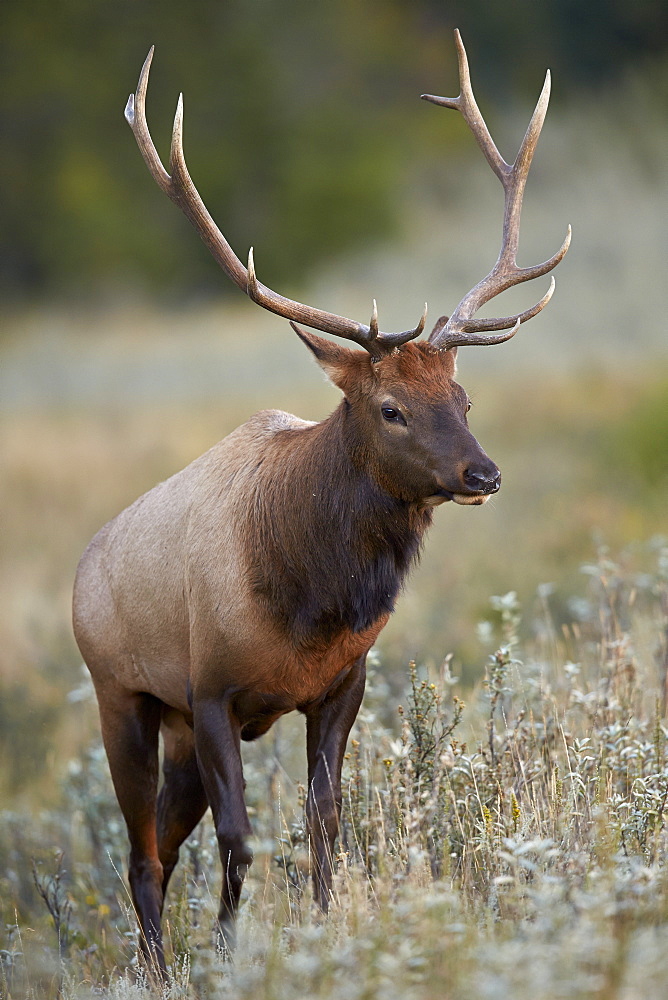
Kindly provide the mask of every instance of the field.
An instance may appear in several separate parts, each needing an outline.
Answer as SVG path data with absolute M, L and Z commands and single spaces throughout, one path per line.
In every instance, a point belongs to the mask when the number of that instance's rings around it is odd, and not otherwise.
M 345 765 L 343 824 L 332 911 L 327 921 L 313 912 L 305 879 L 308 862 L 301 808 L 304 792 L 295 755 L 296 726 L 282 727 L 267 747 L 251 746 L 245 765 L 257 856 L 242 899 L 238 958 L 230 965 L 215 954 L 211 932 L 216 897 L 215 844 L 210 822 L 205 821 L 184 848 L 180 875 L 170 892 L 166 921 L 172 956 L 170 983 L 161 990 L 136 968 L 136 930 L 122 878 L 125 844 L 100 747 L 94 740 L 73 758 L 61 778 L 59 806 L 34 810 L 29 824 L 19 812 L 3 812 L 0 839 L 2 857 L 3 987 L 6 997 L 106 995 L 111 998 L 228 996 L 239 997 L 495 997 L 537 995 L 542 997 L 633 998 L 659 995 L 666 976 L 665 936 L 668 925 L 665 812 L 667 800 L 665 703 L 668 548 L 651 552 L 654 571 L 640 574 L 614 563 L 603 551 L 588 568 L 577 620 L 560 626 L 551 613 L 548 588 L 540 593 L 540 609 L 530 622 L 533 639 L 520 642 L 521 612 L 514 593 L 494 598 L 479 640 L 490 649 L 484 676 L 461 703 L 450 657 L 432 674 L 409 665 L 404 703 L 396 708 L 377 655 L 372 660 L 370 686 Z M 80 720 L 85 718 L 91 693 L 84 683 L 72 692 L 70 704 Z
M 641 997 L 655 995 L 666 972 L 665 808 L 667 795 L 664 716 L 668 553 L 659 536 L 667 531 L 662 466 L 645 469 L 633 455 L 665 415 L 666 384 L 647 373 L 640 380 L 552 374 L 537 392 L 523 374 L 497 380 L 476 372 L 474 429 L 505 470 L 506 484 L 498 499 L 479 511 L 443 508 L 426 546 L 425 556 L 379 648 L 368 694 L 347 762 L 345 815 L 333 912 L 326 922 L 311 911 L 301 810 L 304 769 L 300 720 L 287 720 L 250 750 L 245 764 L 257 856 L 245 892 L 238 959 L 230 967 L 218 961 L 210 939 L 219 871 L 209 822 L 186 847 L 181 877 L 170 894 L 168 924 L 175 965 L 167 996 L 213 996 L 223 984 L 230 996 L 523 996 Z M 125 838 L 99 744 L 95 711 L 69 631 L 69 587 L 78 554 L 98 525 L 137 493 L 188 460 L 260 402 L 249 392 L 208 407 L 187 403 L 34 408 L 15 412 L 4 422 L 6 530 L 3 541 L 3 718 L 4 794 L 9 806 L 0 816 L 3 986 L 6 997 L 93 996 L 159 996 L 157 988 L 135 982 L 135 927 L 124 884 Z M 327 390 L 315 381 L 312 398 L 289 400 L 290 388 L 278 384 L 282 404 L 306 413 Z M 489 598 L 512 586 L 521 597 Z M 421 664 L 410 676 L 411 656 Z
M 7 321 L 0 375 L 3 519 L 0 618 L 0 742 L 3 806 L 0 816 L 0 994 L 8 998 L 201 996 L 374 998 L 637 998 L 661 995 L 668 973 L 665 809 L 668 799 L 666 692 L 668 585 L 668 386 L 665 335 L 653 306 L 665 258 L 665 226 L 655 208 L 667 191 L 660 143 L 621 148 L 603 164 L 597 151 L 617 141 L 611 116 L 636 106 L 602 103 L 585 137 L 568 118 L 555 121 L 527 208 L 527 258 L 553 251 L 568 220 L 574 222 L 574 247 L 560 268 L 555 302 L 508 346 L 460 353 L 460 378 L 474 399 L 471 428 L 504 472 L 500 496 L 480 510 L 440 508 L 420 564 L 375 652 L 371 682 L 346 763 L 344 816 L 332 914 L 324 921 L 311 909 L 302 815 L 304 768 L 300 719 L 287 719 L 248 752 L 245 763 L 257 856 L 244 892 L 237 959 L 223 964 L 211 943 L 219 873 L 209 820 L 188 844 L 167 907 L 172 979 L 163 992 L 137 969 L 135 924 L 124 882 L 126 843 L 100 748 L 95 708 L 68 625 L 71 582 L 80 552 L 100 525 L 155 482 L 176 471 L 259 407 L 273 406 L 318 419 L 336 404 L 336 392 L 323 384 L 286 325 L 245 305 L 194 307 L 168 315 L 141 301 L 75 311 L 64 307 L 18 313 Z M 499 201 L 473 169 L 468 200 L 454 197 L 445 219 L 427 201 L 439 189 L 407 192 L 406 244 L 331 267 L 308 294 L 321 305 L 364 317 L 371 288 L 389 329 L 415 320 L 426 292 L 435 309 L 448 307 L 495 245 L 498 218 L 480 222 L 446 264 L 443 232 L 461 232 L 468 212 Z M 572 152 L 573 169 L 550 168 L 550 145 Z

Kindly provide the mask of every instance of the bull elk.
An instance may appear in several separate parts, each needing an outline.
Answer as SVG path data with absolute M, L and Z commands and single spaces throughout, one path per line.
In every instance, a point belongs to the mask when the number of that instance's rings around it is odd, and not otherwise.
M 426 101 L 460 111 L 506 193 L 502 246 L 492 269 L 422 341 L 427 308 L 413 330 L 381 333 L 375 304 L 368 326 L 285 298 L 257 281 L 251 252 L 245 268 L 210 216 L 189 175 L 182 148 L 182 99 L 177 104 L 168 174 L 149 134 L 144 110 L 152 49 L 124 112 L 154 180 L 188 217 L 223 270 L 253 301 L 286 319 L 344 397 L 330 417 L 316 424 L 276 410 L 261 411 L 179 473 L 153 488 L 99 531 L 80 560 L 74 591 L 74 631 L 96 687 L 105 749 L 130 841 L 129 880 L 141 930 L 144 957 L 165 973 L 160 923 L 165 894 L 181 845 L 211 806 L 224 873 L 218 923 L 222 943 L 231 947 L 241 884 L 252 860 L 239 741 L 261 737 L 282 714 L 295 710 L 305 714 L 308 770 L 307 825 L 310 838 L 315 900 L 326 911 L 332 882 L 331 858 L 341 810 L 340 776 L 345 745 L 365 688 L 365 657 L 386 622 L 438 504 L 481 505 L 500 488 L 500 472 L 467 428 L 468 394 L 453 380 L 458 346 L 501 344 L 547 304 L 555 285 L 529 310 L 499 319 L 474 318 L 481 306 L 510 286 L 549 273 L 567 253 L 571 232 L 551 259 L 528 268 L 516 265 L 522 193 L 549 101 L 549 74 L 514 164 L 505 163 L 492 139 L 472 93 L 465 49 L 456 32 L 461 94 L 454 99 L 423 95 Z M 345 347 L 301 329 L 296 323 L 355 342 L 363 351 Z M 164 741 L 163 783 L 158 795 L 159 733 Z

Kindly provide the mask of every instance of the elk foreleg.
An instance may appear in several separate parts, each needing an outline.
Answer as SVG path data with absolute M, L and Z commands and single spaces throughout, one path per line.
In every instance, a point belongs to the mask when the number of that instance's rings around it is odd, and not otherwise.
M 364 691 L 366 675 L 364 656 L 356 663 L 343 682 L 322 702 L 306 711 L 307 731 L 308 791 L 306 810 L 307 827 L 310 839 L 315 900 L 324 912 L 328 909 L 332 883 L 332 864 L 334 844 L 339 828 L 342 799 L 341 788 L 341 772 L 347 739 L 360 707 Z
M 244 799 L 244 784 L 240 748 L 240 725 L 228 698 L 195 700 L 193 706 L 195 741 L 199 770 L 206 795 L 212 810 L 223 871 L 221 898 L 218 921 L 222 947 L 229 952 L 235 944 L 235 919 L 243 881 L 253 856 L 246 840 L 252 833 Z

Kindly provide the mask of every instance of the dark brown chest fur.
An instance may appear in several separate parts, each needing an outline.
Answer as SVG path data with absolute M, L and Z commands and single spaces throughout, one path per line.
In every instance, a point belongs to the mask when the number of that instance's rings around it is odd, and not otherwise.
M 344 630 L 357 635 L 391 612 L 405 576 L 418 555 L 423 534 L 431 522 L 431 511 L 392 497 L 380 488 L 368 472 L 355 468 L 335 433 L 337 427 L 327 427 L 328 422 L 304 432 L 309 448 L 295 449 L 295 438 L 278 441 L 278 454 L 272 464 L 274 474 L 259 481 L 253 501 L 248 540 L 251 581 L 254 591 L 277 622 L 299 649 L 323 647 Z

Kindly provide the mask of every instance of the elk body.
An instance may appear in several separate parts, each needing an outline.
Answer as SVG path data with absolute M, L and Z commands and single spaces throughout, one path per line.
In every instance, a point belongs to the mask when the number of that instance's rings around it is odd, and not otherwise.
M 456 347 L 466 344 L 495 344 L 507 339 L 547 303 L 555 283 L 537 305 L 517 316 L 483 320 L 472 318 L 482 304 L 511 285 L 547 273 L 565 256 L 569 237 L 551 260 L 527 269 L 515 265 L 522 191 L 547 106 L 547 81 L 514 166 L 505 163 L 492 141 L 471 92 L 465 51 L 457 33 L 461 96 L 426 99 L 461 111 L 506 191 L 502 249 L 493 270 L 459 303 L 450 319 L 441 318 L 427 341 L 418 341 L 426 317 L 405 333 L 380 333 L 375 307 L 368 326 L 285 299 L 256 281 L 251 252 L 248 269 L 241 264 L 208 214 L 188 174 L 181 148 L 182 101 L 176 115 L 169 174 L 165 171 L 149 136 L 144 107 L 151 54 L 125 112 L 154 179 L 188 216 L 225 271 L 255 301 L 284 317 L 357 342 L 364 350 L 350 349 L 291 325 L 344 397 L 330 418 L 315 424 L 278 411 L 261 411 L 192 464 L 142 497 L 98 532 L 80 562 L 74 592 L 74 633 L 94 681 L 112 777 L 130 839 L 129 877 L 146 959 L 165 971 L 159 921 L 166 889 L 182 843 L 211 806 L 223 869 L 219 924 L 223 941 L 230 946 L 242 881 L 252 859 L 239 742 L 262 736 L 280 715 L 297 709 L 306 716 L 308 776 L 307 814 L 316 901 L 326 910 L 331 886 L 331 859 L 341 808 L 340 774 L 345 744 L 363 697 L 366 654 L 384 626 L 437 505 L 450 500 L 463 505 L 480 505 L 500 488 L 500 473 L 467 428 L 468 395 L 454 380 Z M 163 783 L 158 795 L 158 735 L 164 743 Z

